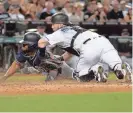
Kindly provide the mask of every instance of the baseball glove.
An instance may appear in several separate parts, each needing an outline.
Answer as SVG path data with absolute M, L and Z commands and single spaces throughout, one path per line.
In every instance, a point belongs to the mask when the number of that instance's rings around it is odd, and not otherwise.
M 40 65 L 35 68 L 37 69 L 41 72 L 48 72 L 48 73 L 53 70 L 58 70 L 56 71 L 60 70 L 62 63 L 63 62 L 57 59 L 53 59 L 50 58 L 46 59 L 41 59 L 41 63 L 39 64 Z

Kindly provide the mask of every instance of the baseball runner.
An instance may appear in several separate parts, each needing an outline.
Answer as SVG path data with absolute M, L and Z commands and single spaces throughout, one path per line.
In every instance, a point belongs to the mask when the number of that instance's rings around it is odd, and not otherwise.
M 76 55 L 79 56 L 79 60 L 74 74 L 76 78 L 80 79 L 85 79 L 85 81 L 88 81 L 90 78 L 91 68 L 99 62 L 102 62 L 108 64 L 110 68 L 114 71 L 118 79 L 124 79 L 126 75 L 130 81 L 132 80 L 131 71 L 131 70 L 128 64 L 126 62 L 123 67 L 123 65 L 118 53 L 111 43 L 110 43 L 108 39 L 94 32 L 87 30 L 84 29 L 78 26 L 74 26 L 70 24 L 69 19 L 67 15 L 62 13 L 57 13 L 53 15 L 51 20 L 52 22 L 52 27 L 55 32 L 49 35 L 47 35 L 47 40 L 45 39 L 40 39 L 38 43 L 39 48 L 43 48 L 48 45 L 53 45 L 55 44 L 59 46 L 66 51 L 60 58 L 61 61 L 67 61 L 72 55 Z M 99 81 L 100 79 L 101 81 L 103 77 L 101 76 L 97 76 Z
M 45 72 L 45 76 L 47 74 L 46 82 L 47 81 L 53 79 L 49 74 L 50 71 L 55 70 L 56 70 L 58 75 L 60 72 L 60 68 L 61 62 L 56 59 L 55 60 L 51 59 L 50 54 L 46 52 L 45 46 L 44 48 L 38 48 L 37 44 L 39 40 L 40 38 L 41 40 L 41 36 L 38 34 L 34 32 L 29 32 L 24 35 L 24 39 L 20 41 L 21 47 L 18 53 L 17 53 L 15 61 L 14 61 L 6 73 L 0 80 L 1 82 L 6 80 L 6 79 L 14 74 L 18 69 L 23 67 L 23 66 L 26 61 L 32 66 L 38 70 L 43 73 Z

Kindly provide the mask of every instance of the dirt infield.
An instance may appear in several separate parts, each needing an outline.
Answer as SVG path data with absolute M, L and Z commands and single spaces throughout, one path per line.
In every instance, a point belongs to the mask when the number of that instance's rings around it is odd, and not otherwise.
M 61 79 L 54 81 L 46 83 L 47 82 L 31 81 L 13 82 L 7 82 L 0 84 L 0 95 L 5 95 L 28 94 L 72 94 L 87 93 L 91 93 L 96 92 L 100 93 L 105 92 L 131 92 L 132 90 L 132 86 L 131 84 L 120 81 L 109 81 L 106 83 L 97 83 L 93 81 L 92 81 L 88 83 L 78 83 L 77 81 L 69 80 L 59 80 Z

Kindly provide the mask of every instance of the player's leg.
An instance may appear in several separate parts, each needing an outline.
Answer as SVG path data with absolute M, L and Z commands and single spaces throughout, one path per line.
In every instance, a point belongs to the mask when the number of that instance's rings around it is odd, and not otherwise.
M 118 79 L 122 79 L 126 76 L 128 76 L 129 79 L 132 80 L 131 70 L 130 66 L 126 63 L 122 64 L 122 60 L 121 60 L 119 55 L 118 54 L 118 53 L 114 48 L 112 44 L 107 40 L 104 40 L 107 46 L 105 47 L 109 46 L 107 47 L 110 47 L 110 50 L 104 49 L 103 50 L 102 56 L 101 57 L 101 61 L 108 64 L 110 67 L 115 73 Z
M 61 75 L 64 76 L 71 78 L 72 76 L 73 70 L 75 70 L 71 67 L 65 62 L 64 61 L 62 65 L 61 68 L 62 66 L 62 71 Z
M 94 79 L 98 82 L 106 82 L 108 77 L 108 72 L 106 72 L 101 64 L 96 64 L 96 65 L 91 67 L 90 69 L 86 68 L 82 70 L 78 73 L 74 72 L 76 73 L 73 73 L 73 78 L 77 80 L 78 81 L 85 82 L 90 81 Z
M 77 66 L 77 63 L 76 63 L 78 59 L 78 57 L 73 57 L 73 58 L 66 62 L 63 62 L 62 66 L 61 67 L 62 71 L 61 76 L 72 77 L 72 74 L 75 67 L 76 64 Z M 59 58 L 57 57 L 61 57 L 58 55 L 54 55 L 54 57 Z
M 100 63 L 99 63 L 95 65 L 89 70 L 91 70 L 89 74 L 90 78 L 90 80 L 94 79 L 95 76 L 96 81 L 101 82 L 106 82 L 107 80 L 108 73 L 107 71 L 106 73 L 104 68 L 108 68 L 106 67 L 108 66 L 104 67 L 106 66 Z M 73 78 L 79 81 L 79 78 L 76 78 L 76 74 L 72 74 L 74 70 L 75 69 L 77 64 L 79 60 L 79 57 L 75 56 L 73 57 L 67 62 L 66 63 L 68 64 L 63 64 L 62 69 L 62 74 L 68 75 L 68 77 L 71 73 L 72 77 Z M 82 76 L 82 81 L 84 81 L 86 76 L 84 76 L 83 78 Z M 109 69 L 105 69 L 107 70 Z
M 66 60 L 67 65 L 74 69 L 75 69 L 79 60 L 79 58 L 80 57 L 76 56 L 73 55 L 67 62 Z
M 78 64 L 77 65 L 76 72 L 78 72 L 78 76 L 81 80 L 83 78 L 87 79 L 84 81 L 89 81 L 93 79 L 94 79 L 96 75 L 97 77 L 96 78 L 99 78 L 98 81 L 99 80 L 98 82 L 102 82 L 101 80 L 103 80 L 104 77 L 101 76 L 97 76 L 99 75 L 99 74 L 95 74 L 93 70 L 91 68 L 97 64 L 99 62 L 101 53 L 102 51 L 101 47 L 96 46 L 99 41 L 97 39 L 96 43 L 94 40 L 91 41 L 87 43 L 89 44 L 83 45 L 81 53 Z M 97 67 L 96 69 L 101 69 Z M 101 71 L 102 74 L 104 72 Z M 98 77 L 102 77 L 101 78 Z M 97 71 L 98 73 L 98 70 Z

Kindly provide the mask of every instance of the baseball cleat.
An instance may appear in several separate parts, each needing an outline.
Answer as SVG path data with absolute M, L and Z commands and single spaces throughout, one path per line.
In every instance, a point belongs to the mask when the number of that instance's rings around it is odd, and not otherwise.
M 125 71 L 126 72 L 125 76 L 125 80 L 132 82 L 132 73 L 130 65 L 126 62 L 125 61 L 122 67 Z
M 101 65 L 100 67 L 99 65 L 97 74 L 95 74 L 95 78 L 97 82 L 105 82 L 103 83 L 107 82 L 107 73 L 104 73 L 104 70 Z

